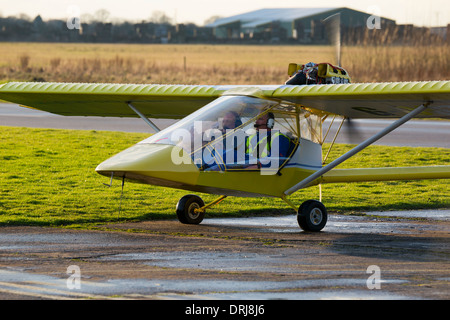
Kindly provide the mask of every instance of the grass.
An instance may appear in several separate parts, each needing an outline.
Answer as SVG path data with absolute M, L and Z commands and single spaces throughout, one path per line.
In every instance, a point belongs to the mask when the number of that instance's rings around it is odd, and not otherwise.
M 250 45 L 199 45 L 95 44 L 67 43 L 3 43 L 0 47 L 0 80 L 75 82 L 151 83 L 166 84 L 283 84 L 287 79 L 287 67 L 290 62 L 305 63 L 310 61 L 335 63 L 333 49 L 329 46 L 310 46 L 292 45 L 288 46 Z M 344 46 L 342 54 L 342 65 L 350 74 L 353 82 L 448 80 L 450 72 L 450 45 L 434 45 L 427 46 Z
M 116 179 L 110 189 L 102 183 L 109 183 L 108 179 L 97 174 L 94 169 L 103 160 L 145 138 L 146 134 L 133 133 L 0 127 L 1 142 L 0 155 L 0 225 L 80 226 L 85 227 L 96 224 L 121 221 L 136 221 L 156 219 L 175 219 L 175 204 L 187 191 L 138 184 L 126 183 L 120 211 L 121 185 Z M 346 213 L 375 210 L 425 209 L 450 208 L 450 187 L 447 180 L 423 180 L 406 182 L 376 182 L 323 185 L 323 202 L 331 212 Z M 450 150 L 439 148 L 415 148 L 372 146 L 344 163 L 341 167 L 368 167 L 446 164 L 450 155 Z M 265 198 L 229 198 L 207 212 L 208 216 L 226 216 L 290 214 L 294 211 L 281 200 Z M 295 193 L 291 198 L 298 206 L 304 200 L 318 197 L 318 186 Z M 334 158 L 349 149 L 351 145 L 337 145 L 330 157 Z M 212 201 L 216 196 L 201 195 L 205 201 Z
M 83 226 L 114 221 L 136 221 L 152 219 L 175 218 L 175 204 L 187 192 L 146 185 L 126 183 L 122 203 L 120 182 L 116 181 L 110 189 L 104 186 L 109 180 L 93 171 L 99 162 L 147 137 L 143 134 L 0 127 L 0 225 L 34 225 L 57 226 L 62 225 Z M 51 81 L 76 82 L 219 84 L 282 84 L 287 78 L 287 67 L 290 62 L 334 62 L 333 49 L 328 46 L 149 45 L 129 44 L 20 43 L 3 43 L 0 47 L 0 84 L 9 81 Z M 354 82 L 446 80 L 450 73 L 450 58 L 449 45 L 437 46 L 356 46 L 344 47 L 342 55 L 343 65 L 349 72 Z M 379 182 L 323 185 L 323 201 L 330 211 L 347 213 L 371 210 L 450 208 L 448 180 L 424 180 L 409 182 Z M 371 167 L 446 164 L 449 158 L 449 149 L 429 148 L 409 148 L 372 146 L 339 167 Z M 208 215 L 219 216 L 293 213 L 282 200 L 263 198 L 230 198 L 208 211 Z M 306 199 L 318 198 L 318 186 L 295 193 L 290 199 L 298 205 Z M 350 145 L 338 145 L 330 156 L 330 160 L 350 149 Z M 206 203 L 215 199 L 210 195 L 202 195 Z

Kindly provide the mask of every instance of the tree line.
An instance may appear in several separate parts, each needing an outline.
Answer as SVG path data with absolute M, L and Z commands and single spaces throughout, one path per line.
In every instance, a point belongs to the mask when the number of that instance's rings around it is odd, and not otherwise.
M 0 17 L 0 41 L 4 42 L 9 41 L 13 42 L 17 41 L 54 42 L 83 42 L 116 43 L 170 43 L 210 42 L 214 40 L 213 32 L 212 28 L 198 26 L 192 23 L 184 24 L 172 24 L 170 19 L 165 14 L 155 13 L 149 20 L 151 21 L 134 22 L 124 21 L 106 22 L 108 14 L 106 11 L 96 12 L 96 17 L 90 16 L 85 17 L 79 20 L 79 23 L 69 20 L 55 19 L 44 21 L 40 15 L 32 19 L 25 15 L 6 17 Z
M 279 27 L 274 22 L 272 27 L 254 33 L 253 38 L 239 36 L 223 39 L 215 36 L 213 28 L 197 25 L 193 23 L 176 24 L 162 12 L 154 12 L 148 21 L 133 22 L 118 20 L 109 23 L 109 13 L 105 10 L 98 10 L 94 16 L 85 15 L 78 21 L 56 19 L 44 21 L 39 14 L 33 19 L 23 14 L 16 17 L 0 17 L 0 42 L 78 42 L 101 43 L 244 43 L 272 43 L 275 38 L 280 43 L 299 43 L 298 39 L 290 39 L 285 36 L 286 30 Z M 364 27 L 342 27 L 342 39 L 345 44 L 361 45 L 374 44 L 388 44 L 425 45 L 450 43 L 450 37 L 446 36 L 450 31 L 450 24 L 446 27 L 433 29 L 429 28 L 419 28 L 412 25 L 398 25 L 392 24 L 384 27 L 380 30 L 369 30 Z M 326 39 L 316 37 L 306 43 L 313 44 L 321 44 L 326 43 Z M 204 23 L 212 22 L 219 17 L 212 17 Z

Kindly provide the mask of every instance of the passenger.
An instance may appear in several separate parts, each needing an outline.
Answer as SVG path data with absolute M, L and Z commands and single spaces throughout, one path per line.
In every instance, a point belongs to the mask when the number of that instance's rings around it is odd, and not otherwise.
M 256 158 L 258 163 L 257 165 L 248 167 L 250 169 L 254 169 L 260 166 L 260 162 L 261 158 L 271 157 L 282 158 L 286 159 L 288 157 L 291 144 L 290 138 L 283 134 L 278 130 L 272 130 L 275 124 L 275 118 L 273 112 L 268 112 L 259 117 L 256 121 L 254 125 L 256 129 L 256 133 L 248 137 L 246 144 L 246 153 L 248 156 L 248 160 L 251 157 Z M 276 150 L 276 148 L 272 148 L 276 143 L 278 147 L 278 154 L 272 154 L 272 150 Z

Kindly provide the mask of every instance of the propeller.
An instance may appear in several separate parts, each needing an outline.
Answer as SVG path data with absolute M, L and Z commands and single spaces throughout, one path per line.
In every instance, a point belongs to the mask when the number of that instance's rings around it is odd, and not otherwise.
M 337 66 L 341 67 L 341 13 L 339 12 L 322 20 L 322 22 L 325 26 L 331 45 L 333 45 L 335 50 L 335 62 Z M 361 142 L 363 136 L 358 127 L 355 123 L 351 118 L 345 118 L 345 133 L 349 142 L 353 144 Z
M 357 144 L 363 141 L 363 135 L 359 128 L 355 123 L 355 121 L 350 118 L 345 118 L 345 122 L 344 125 L 345 129 L 344 133 L 346 134 L 348 142 L 351 144 Z
M 332 15 L 321 21 L 324 23 L 330 42 L 334 46 L 335 50 L 335 62 L 337 66 L 341 67 L 341 28 L 340 26 L 341 16 L 340 12 Z

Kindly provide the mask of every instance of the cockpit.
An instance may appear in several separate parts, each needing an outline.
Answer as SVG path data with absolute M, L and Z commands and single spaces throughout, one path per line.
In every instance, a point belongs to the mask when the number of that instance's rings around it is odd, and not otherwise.
M 166 144 L 176 145 L 184 150 L 183 154 L 175 152 L 172 156 L 173 163 L 181 163 L 185 161 L 192 161 L 202 171 L 228 171 L 232 170 L 247 171 L 258 170 L 279 173 L 281 169 L 290 163 L 296 163 L 298 159 L 293 161 L 303 144 L 316 144 L 320 147 L 322 135 L 321 128 L 321 118 L 296 105 L 277 101 L 245 96 L 223 96 L 162 131 L 139 143 Z

